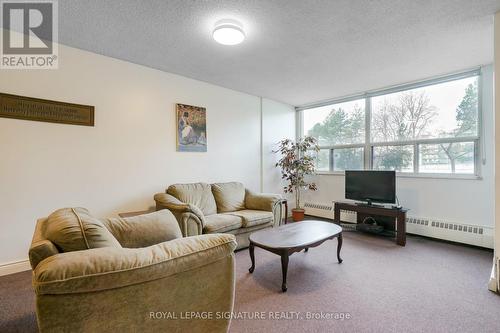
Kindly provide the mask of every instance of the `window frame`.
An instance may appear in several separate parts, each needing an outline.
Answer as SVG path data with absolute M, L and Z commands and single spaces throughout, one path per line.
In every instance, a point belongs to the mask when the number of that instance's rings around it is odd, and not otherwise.
M 303 123 L 304 111 L 314 108 L 358 100 L 365 99 L 365 143 L 333 145 L 326 145 L 320 146 L 320 149 L 328 149 L 330 156 L 330 171 L 318 171 L 317 174 L 328 175 L 344 175 L 344 171 L 335 171 L 333 164 L 333 150 L 345 148 L 364 148 L 364 153 L 363 158 L 364 170 L 373 170 L 373 148 L 377 146 L 395 146 L 406 145 L 413 146 L 413 172 L 397 172 L 397 176 L 420 178 L 482 179 L 482 159 L 483 149 L 482 145 L 483 131 L 482 98 L 483 87 L 482 76 L 482 67 L 470 70 L 411 83 L 394 86 L 387 88 L 369 91 L 363 93 L 340 98 L 306 105 L 295 108 L 298 114 L 296 126 L 297 135 L 302 138 L 304 134 Z M 441 138 L 430 138 L 401 141 L 381 142 L 371 142 L 372 97 L 395 93 L 453 81 L 478 76 L 478 130 L 476 136 Z M 455 143 L 472 142 L 474 145 L 474 173 L 419 173 L 420 145 L 426 144 Z

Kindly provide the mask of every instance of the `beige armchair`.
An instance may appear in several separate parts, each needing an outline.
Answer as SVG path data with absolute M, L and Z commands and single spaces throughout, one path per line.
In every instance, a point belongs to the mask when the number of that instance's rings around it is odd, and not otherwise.
M 36 295 L 36 311 L 40 332 L 227 332 L 230 323 L 229 316 L 217 318 L 216 313 L 227 313 L 232 311 L 234 296 L 234 250 L 236 246 L 234 235 L 216 234 L 184 238 L 173 215 L 167 210 L 130 218 L 95 219 L 84 208 L 69 208 L 56 211 L 48 217 L 38 221 L 29 254 L 33 272 L 33 285 Z M 213 313 L 212 319 L 186 319 L 183 313 Z
M 249 246 L 248 235 L 254 231 L 279 225 L 282 217 L 282 200 L 280 195 L 272 194 L 257 194 L 246 189 L 242 183 L 234 182 L 224 183 L 207 184 L 205 183 L 177 184 L 169 186 L 165 193 L 159 193 L 154 196 L 157 210 L 168 209 L 173 213 L 177 220 L 184 236 L 219 233 L 228 233 L 236 236 L 237 250 Z

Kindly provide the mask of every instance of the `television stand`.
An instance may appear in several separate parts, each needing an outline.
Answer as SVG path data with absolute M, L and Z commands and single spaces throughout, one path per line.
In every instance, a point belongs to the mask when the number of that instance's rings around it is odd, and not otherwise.
M 353 204 L 360 206 L 366 207 L 370 207 L 387 208 L 383 205 L 377 204 L 374 204 L 370 202 L 356 202 Z
M 382 216 L 394 218 L 394 225 L 396 233 L 396 243 L 401 246 L 405 246 L 406 242 L 406 214 L 408 210 L 403 208 L 388 208 L 383 206 L 371 205 L 359 203 L 339 202 L 335 202 L 334 207 L 334 222 L 340 226 L 340 214 L 341 210 L 353 211 L 359 214 L 357 215 L 372 216 Z

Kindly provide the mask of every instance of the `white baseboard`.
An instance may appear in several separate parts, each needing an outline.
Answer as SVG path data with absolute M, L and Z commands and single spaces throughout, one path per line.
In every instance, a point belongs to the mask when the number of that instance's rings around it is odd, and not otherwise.
M 31 266 L 30 265 L 29 260 L 20 260 L 22 261 L 13 262 L 0 265 L 0 276 L 2 276 L 12 274 L 29 270 L 31 270 Z

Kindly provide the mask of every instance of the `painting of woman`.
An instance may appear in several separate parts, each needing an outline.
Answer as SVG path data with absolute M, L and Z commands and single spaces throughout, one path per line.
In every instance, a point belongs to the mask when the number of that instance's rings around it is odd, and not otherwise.
M 183 104 L 176 104 L 177 122 L 177 151 L 184 152 L 207 152 L 206 124 L 206 109 L 201 107 L 192 106 Z

